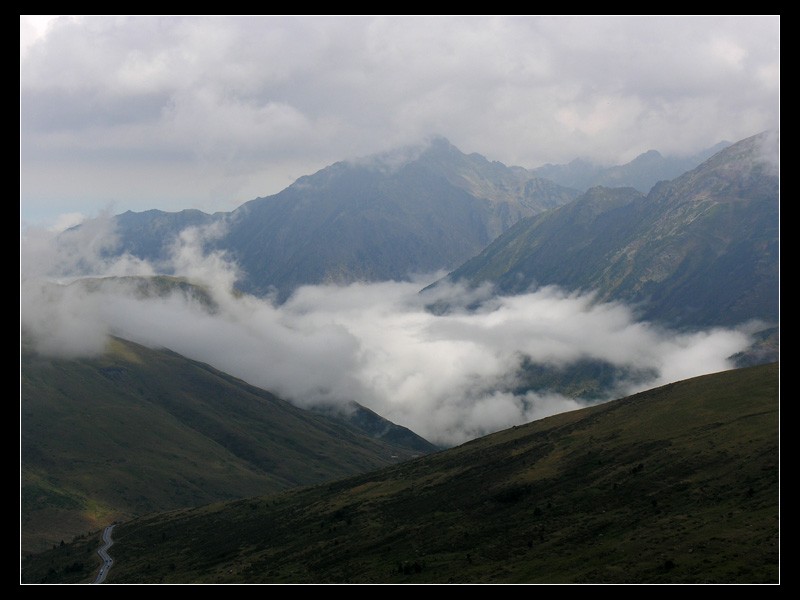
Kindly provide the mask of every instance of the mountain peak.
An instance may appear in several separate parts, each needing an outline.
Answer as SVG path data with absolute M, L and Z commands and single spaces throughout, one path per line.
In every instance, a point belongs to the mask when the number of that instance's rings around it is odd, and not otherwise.
M 659 160 L 663 158 L 661 153 L 654 149 L 651 149 L 637 156 L 632 162 L 638 162 L 654 160 Z
M 439 134 L 435 134 L 428 139 L 427 143 L 429 147 L 434 149 L 459 150 L 454 146 L 453 146 L 447 138 Z
M 408 165 L 423 159 L 430 160 L 451 160 L 455 157 L 464 157 L 463 153 L 449 142 L 447 138 L 439 135 L 435 135 L 418 143 L 401 146 L 373 154 L 354 158 L 339 162 L 324 169 L 317 173 L 328 171 L 333 167 L 340 168 L 348 166 L 373 170 L 384 173 L 393 173 Z M 300 178 L 307 179 L 317 174 Z
M 749 180 L 754 176 L 762 176 L 772 178 L 778 177 L 779 157 L 779 135 L 777 131 L 767 130 L 739 141 L 721 150 L 702 163 L 698 167 L 682 176 L 679 180 L 692 180 L 696 177 L 713 171 L 717 177 L 729 181 L 737 180 L 742 181 Z

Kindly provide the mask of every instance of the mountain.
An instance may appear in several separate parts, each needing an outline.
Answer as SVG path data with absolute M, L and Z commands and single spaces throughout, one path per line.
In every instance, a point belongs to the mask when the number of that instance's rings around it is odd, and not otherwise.
M 116 229 L 115 233 L 119 236 L 119 244 L 105 251 L 105 256 L 112 256 L 127 252 L 136 257 L 156 263 L 167 260 L 178 235 L 187 228 L 208 226 L 218 222 L 224 217 L 224 213 L 208 214 L 196 209 L 189 209 L 172 213 L 157 210 L 150 210 L 139 213 L 128 211 L 113 218 Z
M 562 414 L 493 434 L 445 451 L 339 481 L 273 495 L 147 516 L 117 525 L 108 582 L 306 583 L 776 583 L 779 579 L 779 377 L 777 363 L 718 373 L 675 383 L 612 402 Z M 98 567 L 88 556 L 100 545 L 99 534 L 22 561 L 22 581 L 91 581 Z
M 35 353 L 24 335 L 21 356 L 21 532 L 23 552 L 38 551 L 116 520 L 152 512 L 268 493 L 296 486 L 316 483 L 381 467 L 438 449 L 415 434 L 384 420 L 381 431 L 360 429 L 344 420 L 300 409 L 279 398 L 199 362 L 192 361 L 170 351 L 150 349 L 115 337 L 104 354 L 93 358 L 48 358 Z
M 523 219 L 476 256 L 451 273 L 447 279 L 477 285 L 487 281 L 495 284 L 499 292 L 512 294 L 551 284 L 571 290 L 596 291 L 598 301 L 621 301 L 639 308 L 642 318 L 677 327 L 735 326 L 753 318 L 777 325 L 778 311 L 779 181 L 772 154 L 777 157 L 777 139 L 765 132 L 727 147 L 691 171 L 671 181 L 658 183 L 646 196 L 632 188 L 593 188 L 571 203 L 539 215 Z
M 139 300 L 177 298 L 187 306 L 201 307 L 208 315 L 218 315 L 220 308 L 211 290 L 206 284 L 183 277 L 156 275 L 154 276 L 119 276 L 95 278 L 80 278 L 64 286 L 55 283 L 45 284 L 46 295 L 52 298 L 60 296 L 65 289 L 75 288 L 88 294 L 105 293 L 135 298 Z M 425 453 L 438 449 L 437 447 L 408 429 L 391 422 L 356 402 L 352 401 L 346 406 L 331 408 L 323 405 L 306 407 L 310 410 L 323 414 L 332 419 L 341 421 L 374 438 L 381 439 L 410 450 L 415 450 Z
M 452 269 L 482 250 L 488 243 L 522 217 L 533 215 L 571 200 L 579 193 L 540 179 L 521 167 L 509 167 L 476 154 L 465 155 L 443 138 L 435 138 L 428 145 L 332 165 L 312 175 L 302 177 L 280 193 L 248 202 L 231 213 L 207 215 L 198 211 L 127 213 L 114 217 L 120 244 L 115 251 L 154 261 L 165 260 L 176 236 L 187 225 L 224 224 L 227 232 L 207 245 L 208 249 L 223 250 L 238 263 L 245 275 L 237 284 L 240 289 L 260 296 L 276 290 L 283 300 L 299 285 L 360 280 L 406 280 L 410 275 Z
M 427 454 L 440 449 L 409 429 L 391 422 L 373 411 L 355 402 L 350 402 L 344 410 L 332 410 L 326 406 L 310 407 L 312 411 L 325 415 L 335 420 L 340 420 L 373 438 L 401 447 L 406 451 L 415 451 L 421 454 Z
M 565 165 L 556 165 L 548 164 L 530 171 L 536 175 L 567 187 L 585 191 L 592 187 L 600 186 L 609 187 L 632 187 L 646 195 L 657 182 L 664 180 L 671 180 L 696 167 L 718 152 L 729 146 L 730 142 L 723 141 L 708 149 L 687 157 L 665 157 L 655 150 L 650 150 L 638 156 L 629 163 L 610 167 L 605 167 L 584 159 L 577 159 Z
M 131 296 L 140 300 L 154 298 L 165 298 L 177 295 L 185 302 L 200 305 L 211 315 L 218 311 L 217 303 L 207 286 L 183 277 L 160 275 L 154 276 L 121 276 L 86 278 L 80 278 L 70 283 L 68 287 L 77 287 L 88 293 L 93 293 L 123 289 Z M 59 284 L 50 284 L 55 288 Z

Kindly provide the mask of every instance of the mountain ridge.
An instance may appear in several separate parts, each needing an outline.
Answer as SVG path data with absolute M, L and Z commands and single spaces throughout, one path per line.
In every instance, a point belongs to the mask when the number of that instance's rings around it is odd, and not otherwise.
M 598 301 L 621 301 L 640 307 L 642 318 L 680 327 L 735 325 L 757 318 L 776 325 L 778 317 L 778 273 L 779 183 L 768 162 L 757 160 L 770 136 L 765 132 L 733 144 L 675 180 L 656 184 L 647 196 L 633 189 L 594 187 L 570 204 L 520 221 L 483 251 L 447 276 L 449 281 L 466 281 L 472 286 L 492 281 L 500 293 L 521 293 L 545 284 L 596 291 Z
M 484 249 L 488 244 L 522 218 L 533 216 L 571 202 L 580 192 L 541 176 L 542 172 L 492 161 L 477 153 L 465 154 L 440 135 L 424 144 L 357 159 L 340 161 L 299 179 L 277 194 L 248 201 L 229 213 L 206 214 L 199 211 L 124 213 L 113 218 L 118 230 L 118 246 L 108 254 L 127 254 L 153 262 L 167 274 L 171 274 L 168 261 L 174 239 L 187 226 L 224 225 L 228 231 L 204 242 L 205 251 L 222 251 L 240 266 L 242 276 L 236 286 L 243 291 L 260 296 L 272 294 L 282 302 L 300 285 L 362 281 L 407 280 L 410 276 L 454 269 Z M 610 179 L 616 185 L 626 181 Z
M 163 349 L 152 349 L 115 337 L 102 355 L 88 358 L 62 358 L 43 356 L 33 351 L 24 335 L 21 359 L 21 530 L 23 551 L 34 550 L 95 528 L 98 523 L 150 512 L 269 492 L 367 470 L 438 449 L 404 428 L 395 427 L 386 439 L 348 423 L 345 417 L 334 418 L 296 407 L 272 394 L 204 364 Z
M 665 156 L 653 148 L 639 155 L 628 163 L 606 167 L 585 159 L 577 159 L 562 165 L 547 164 L 530 170 L 535 174 L 559 184 L 584 191 L 596 186 L 613 187 L 632 187 L 644 194 L 648 193 L 657 182 L 664 180 L 671 180 L 692 169 L 718 152 L 731 145 L 729 141 L 723 141 L 687 157 Z

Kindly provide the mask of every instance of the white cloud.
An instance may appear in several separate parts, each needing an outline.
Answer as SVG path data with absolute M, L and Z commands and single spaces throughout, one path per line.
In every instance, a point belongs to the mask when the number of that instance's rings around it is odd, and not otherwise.
M 62 232 L 78 225 L 87 220 L 87 217 L 81 213 L 77 212 L 63 214 L 58 216 L 52 226 L 47 229 L 50 231 L 56 233 Z
M 33 337 L 39 351 L 45 354 L 70 357 L 92 356 L 100 354 L 104 351 L 108 338 L 108 324 L 102 319 L 97 318 L 98 310 L 107 298 L 97 294 L 90 294 L 82 288 L 57 286 L 40 279 L 24 279 L 20 286 L 21 297 L 20 324 L 22 329 Z
M 743 59 L 747 56 L 747 51 L 741 46 L 732 40 L 724 38 L 718 38 L 711 41 L 710 51 L 722 64 L 730 68 L 739 69 L 743 68 Z
M 20 54 L 21 58 L 25 57 L 32 46 L 43 39 L 46 35 L 49 27 L 54 20 L 59 17 L 50 15 L 20 15 Z
M 111 216 L 106 213 L 94 219 L 88 220 L 79 228 L 60 231 L 58 227 L 43 228 L 35 227 L 27 227 L 22 230 L 20 236 L 20 267 L 22 280 L 47 278 L 60 281 L 64 281 L 85 276 L 105 276 L 150 275 L 154 273 L 153 268 L 146 262 L 127 254 L 120 256 L 111 256 L 118 243 Z M 66 216 L 65 219 L 71 219 L 75 216 Z
M 219 307 L 213 314 L 202 303 L 183 293 L 165 297 L 141 298 L 126 281 L 109 282 L 89 293 L 84 285 L 57 287 L 41 283 L 44 276 L 61 275 L 75 264 L 112 273 L 148 272 L 145 265 L 91 259 L 89 250 L 105 248 L 103 227 L 83 233 L 86 251 L 52 261 L 55 246 L 41 244 L 39 238 L 25 240 L 38 251 L 25 253 L 43 259 L 50 251 L 52 260 L 22 262 L 40 277 L 25 274 L 21 288 L 21 323 L 32 333 L 42 351 L 70 355 L 101 352 L 107 333 L 152 346 L 167 347 L 187 357 L 205 362 L 302 406 L 358 402 L 435 442 L 453 444 L 506 427 L 582 406 L 580 401 L 553 393 L 512 393 L 523 355 L 542 365 L 563 366 L 587 359 L 598 359 L 626 369 L 656 373 L 651 379 L 622 382 L 618 394 L 731 367 L 726 358 L 747 347 L 749 329 L 725 329 L 679 334 L 636 322 L 630 309 L 618 304 L 595 304 L 589 295 L 569 294 L 552 287 L 515 297 L 492 297 L 487 290 L 468 291 L 456 286 L 434 290 L 435 298 L 419 292 L 421 281 L 301 287 L 283 306 L 250 296 L 235 296 L 230 292 L 235 273 L 222 255 L 201 253 L 204 236 L 220 234 L 211 230 L 186 230 L 175 246 L 172 263 L 178 273 L 205 285 Z M 436 298 L 449 300 L 454 309 L 438 317 L 425 309 Z M 459 308 L 477 302 L 479 308 Z

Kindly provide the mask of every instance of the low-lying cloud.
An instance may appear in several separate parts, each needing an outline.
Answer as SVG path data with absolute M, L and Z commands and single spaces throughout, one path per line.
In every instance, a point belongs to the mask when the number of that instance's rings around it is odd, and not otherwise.
M 634 313 L 622 304 L 597 304 L 591 295 L 571 293 L 552 287 L 513 297 L 494 297 L 487 290 L 469 291 L 457 286 L 440 287 L 431 294 L 418 293 L 429 281 L 364 283 L 302 287 L 283 304 L 231 292 L 236 273 L 222 255 L 204 256 L 200 250 L 205 231 L 187 229 L 175 243 L 173 268 L 202 286 L 215 308 L 182 290 L 165 296 L 135 294 L 130 279 L 105 280 L 101 285 L 55 285 L 48 280 L 77 275 L 150 275 L 153 271 L 147 264 L 127 256 L 117 260 L 103 259 L 92 251 L 106 247 L 99 225 L 93 230 L 71 232 L 95 241 L 60 255 L 66 242 L 50 234 L 30 232 L 23 238 L 21 290 L 21 324 L 42 353 L 70 356 L 102 353 L 109 334 L 150 346 L 167 348 L 193 359 L 202 361 L 304 407 L 319 405 L 345 405 L 353 400 L 439 444 L 450 445 L 517 424 L 583 406 L 587 402 L 550 392 L 518 392 L 518 372 L 524 358 L 548 367 L 564 367 L 582 360 L 600 360 L 633 372 L 654 374 L 646 380 L 622 381 L 613 392 L 616 396 L 673 381 L 733 367 L 727 358 L 747 347 L 752 332 L 745 327 L 678 334 L 635 319 Z M 447 302 L 451 309 L 445 314 L 433 314 L 427 307 L 435 300 Z

